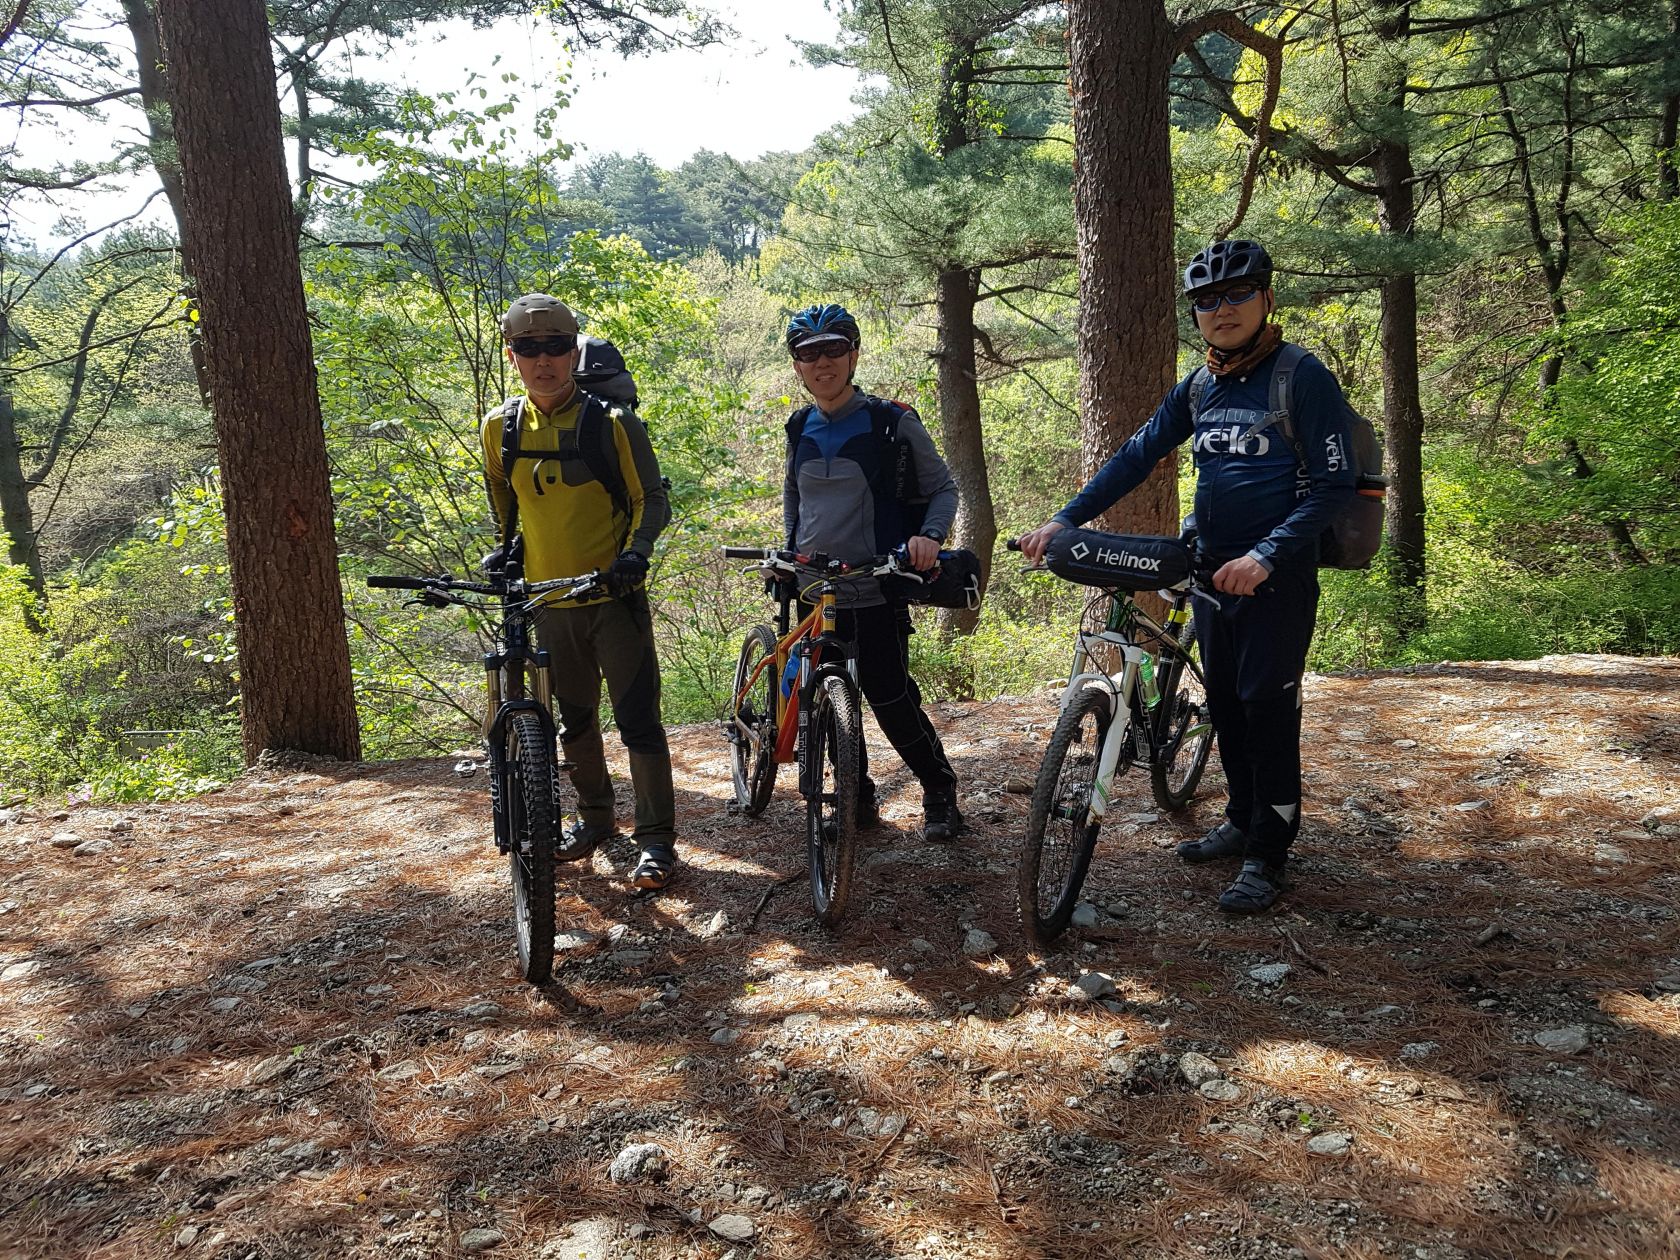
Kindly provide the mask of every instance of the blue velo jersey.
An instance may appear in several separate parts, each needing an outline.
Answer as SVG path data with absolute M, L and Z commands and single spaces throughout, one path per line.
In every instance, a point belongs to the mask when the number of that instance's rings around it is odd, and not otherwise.
M 1203 394 L 1199 415 L 1191 416 L 1191 374 L 1176 384 L 1149 419 L 1054 519 L 1071 526 L 1083 525 L 1141 484 L 1160 459 L 1188 440 L 1197 472 L 1194 508 L 1201 548 L 1212 559 L 1222 562 L 1248 553 L 1271 567 L 1279 563 L 1317 563 L 1317 539 L 1333 514 L 1353 492 L 1354 474 L 1349 457 L 1343 397 L 1335 378 L 1310 354 L 1301 359 L 1292 388 L 1291 422 L 1301 447 L 1300 455 L 1268 411 L 1274 353 L 1245 375 L 1214 377 Z

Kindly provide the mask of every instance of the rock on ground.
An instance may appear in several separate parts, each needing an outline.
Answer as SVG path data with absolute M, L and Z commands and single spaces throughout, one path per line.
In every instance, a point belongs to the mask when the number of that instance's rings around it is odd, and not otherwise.
M 1327 1157 L 1335 1157 L 1347 1154 L 1352 1147 L 1352 1135 L 1344 1132 L 1335 1132 L 1316 1135 L 1308 1139 L 1307 1148 L 1311 1154 Z
M 726 1241 L 734 1243 L 746 1243 L 752 1241 L 756 1231 L 753 1222 L 747 1217 L 735 1214 L 724 1214 L 714 1219 L 708 1226 L 709 1231 Z
M 998 949 L 998 943 L 992 935 L 978 928 L 971 928 L 965 935 L 961 951 L 967 956 L 975 958 L 991 956 Z
M 665 1148 L 653 1143 L 640 1143 L 627 1146 L 620 1151 L 609 1166 L 609 1179 L 615 1183 L 626 1184 L 650 1179 L 663 1175 L 669 1167 L 670 1157 Z
M 504 1236 L 500 1231 L 490 1228 L 473 1228 L 460 1234 L 459 1244 L 463 1251 L 475 1253 L 487 1250 L 497 1246 L 504 1241 Z
M 1534 1035 L 1534 1041 L 1545 1049 L 1560 1055 L 1576 1055 L 1587 1049 L 1591 1043 L 1590 1036 L 1585 1028 L 1579 1025 L 1542 1031 Z

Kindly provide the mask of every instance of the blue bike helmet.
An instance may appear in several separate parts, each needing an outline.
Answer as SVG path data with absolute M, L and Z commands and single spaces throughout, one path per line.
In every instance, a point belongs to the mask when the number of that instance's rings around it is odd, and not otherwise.
M 1273 263 L 1265 249 L 1254 240 L 1238 239 L 1217 242 L 1198 252 L 1187 265 L 1183 278 L 1183 292 L 1188 298 L 1214 285 L 1241 279 L 1269 287 L 1272 279 Z
M 835 303 L 814 304 L 791 317 L 786 332 L 786 346 L 790 352 L 806 342 L 823 340 L 842 339 L 848 342 L 855 351 L 862 341 L 857 320 L 842 306 Z

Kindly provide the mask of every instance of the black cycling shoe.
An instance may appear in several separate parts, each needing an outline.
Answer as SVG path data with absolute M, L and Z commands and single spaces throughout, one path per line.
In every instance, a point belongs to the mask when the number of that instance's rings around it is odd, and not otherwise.
M 1181 843 L 1176 848 L 1177 856 L 1189 863 L 1202 863 L 1229 857 L 1243 857 L 1248 841 L 1247 835 L 1228 820 L 1224 820 L 1200 839 Z
M 862 786 L 855 809 L 855 820 L 858 828 L 865 830 L 878 828 L 882 823 L 876 789 L 873 781 L 866 778 Z
M 561 861 L 574 861 L 589 857 L 601 844 L 617 835 L 616 827 L 612 822 L 591 824 L 579 819 L 566 827 L 561 843 L 556 847 L 555 858 Z
M 1277 900 L 1283 888 L 1283 863 L 1271 864 L 1259 859 L 1250 859 L 1245 861 L 1237 877 L 1219 898 L 1218 907 L 1223 911 L 1236 914 L 1257 914 L 1268 910 Z
M 923 839 L 930 842 L 948 842 L 966 830 L 966 824 L 953 796 L 928 798 L 924 800 L 924 820 Z

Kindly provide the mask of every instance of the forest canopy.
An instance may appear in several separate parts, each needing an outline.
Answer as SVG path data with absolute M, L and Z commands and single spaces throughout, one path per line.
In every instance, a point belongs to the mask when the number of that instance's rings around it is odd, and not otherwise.
M 422 93 L 353 72 L 447 18 L 490 23 L 534 8 L 511 0 L 388 5 L 271 4 L 274 79 L 320 407 L 361 745 L 369 758 L 444 753 L 473 740 L 481 712 L 483 627 L 458 615 L 410 609 L 364 588 L 369 572 L 468 575 L 495 540 L 480 467 L 477 420 L 515 389 L 495 320 L 518 293 L 552 292 L 625 352 L 675 509 L 651 572 L 669 721 L 704 721 L 720 713 L 741 629 L 764 615 L 762 590 L 719 560 L 718 544 L 777 541 L 786 416 L 800 400 L 781 340 L 788 313 L 818 299 L 845 302 L 864 324 L 859 385 L 916 406 L 950 459 L 965 492 L 956 541 L 984 552 L 991 580 L 979 618 L 918 616 L 917 674 L 936 698 L 1020 693 L 1058 677 L 1081 594 L 1009 563 L 1000 541 L 1041 523 L 1072 496 L 1095 458 L 1082 378 L 1075 150 L 1125 134 L 1129 117 L 1074 118 L 1064 6 L 983 0 L 835 3 L 832 39 L 803 49 L 811 64 L 855 67 L 862 76 L 855 117 L 796 151 L 737 158 L 703 149 L 668 170 L 637 151 L 576 157 L 566 139 L 567 84 L 507 76 L 457 92 Z M 1328 572 L 1312 666 L 1325 670 L 1566 653 L 1680 651 L 1680 202 L 1676 147 L 1680 46 L 1674 5 L 1585 1 L 1514 7 L 1432 1 L 1350 9 L 1310 4 L 1177 13 L 1161 112 L 1170 165 L 1108 198 L 1171 207 L 1173 256 L 1119 260 L 1159 277 L 1220 234 L 1260 238 L 1278 261 L 1279 318 L 1388 437 L 1408 486 L 1387 551 L 1367 572 Z M 242 691 L 218 437 L 212 420 L 169 94 L 148 0 L 31 0 L 0 14 L 0 493 L 10 561 L 0 573 L 0 794 L 140 798 L 194 792 L 238 772 Z M 683 0 L 567 1 L 540 10 L 568 34 L 577 59 L 613 68 L 665 46 L 707 47 L 740 35 Z M 1121 320 L 1177 319 L 1177 360 L 1156 373 L 1189 372 L 1203 352 L 1181 303 L 1164 290 Z M 1158 394 L 1099 418 L 1124 435 L 1148 418 Z M 117 179 L 145 189 L 107 222 L 94 216 Z M 1103 5 L 1116 33 L 1156 5 Z

